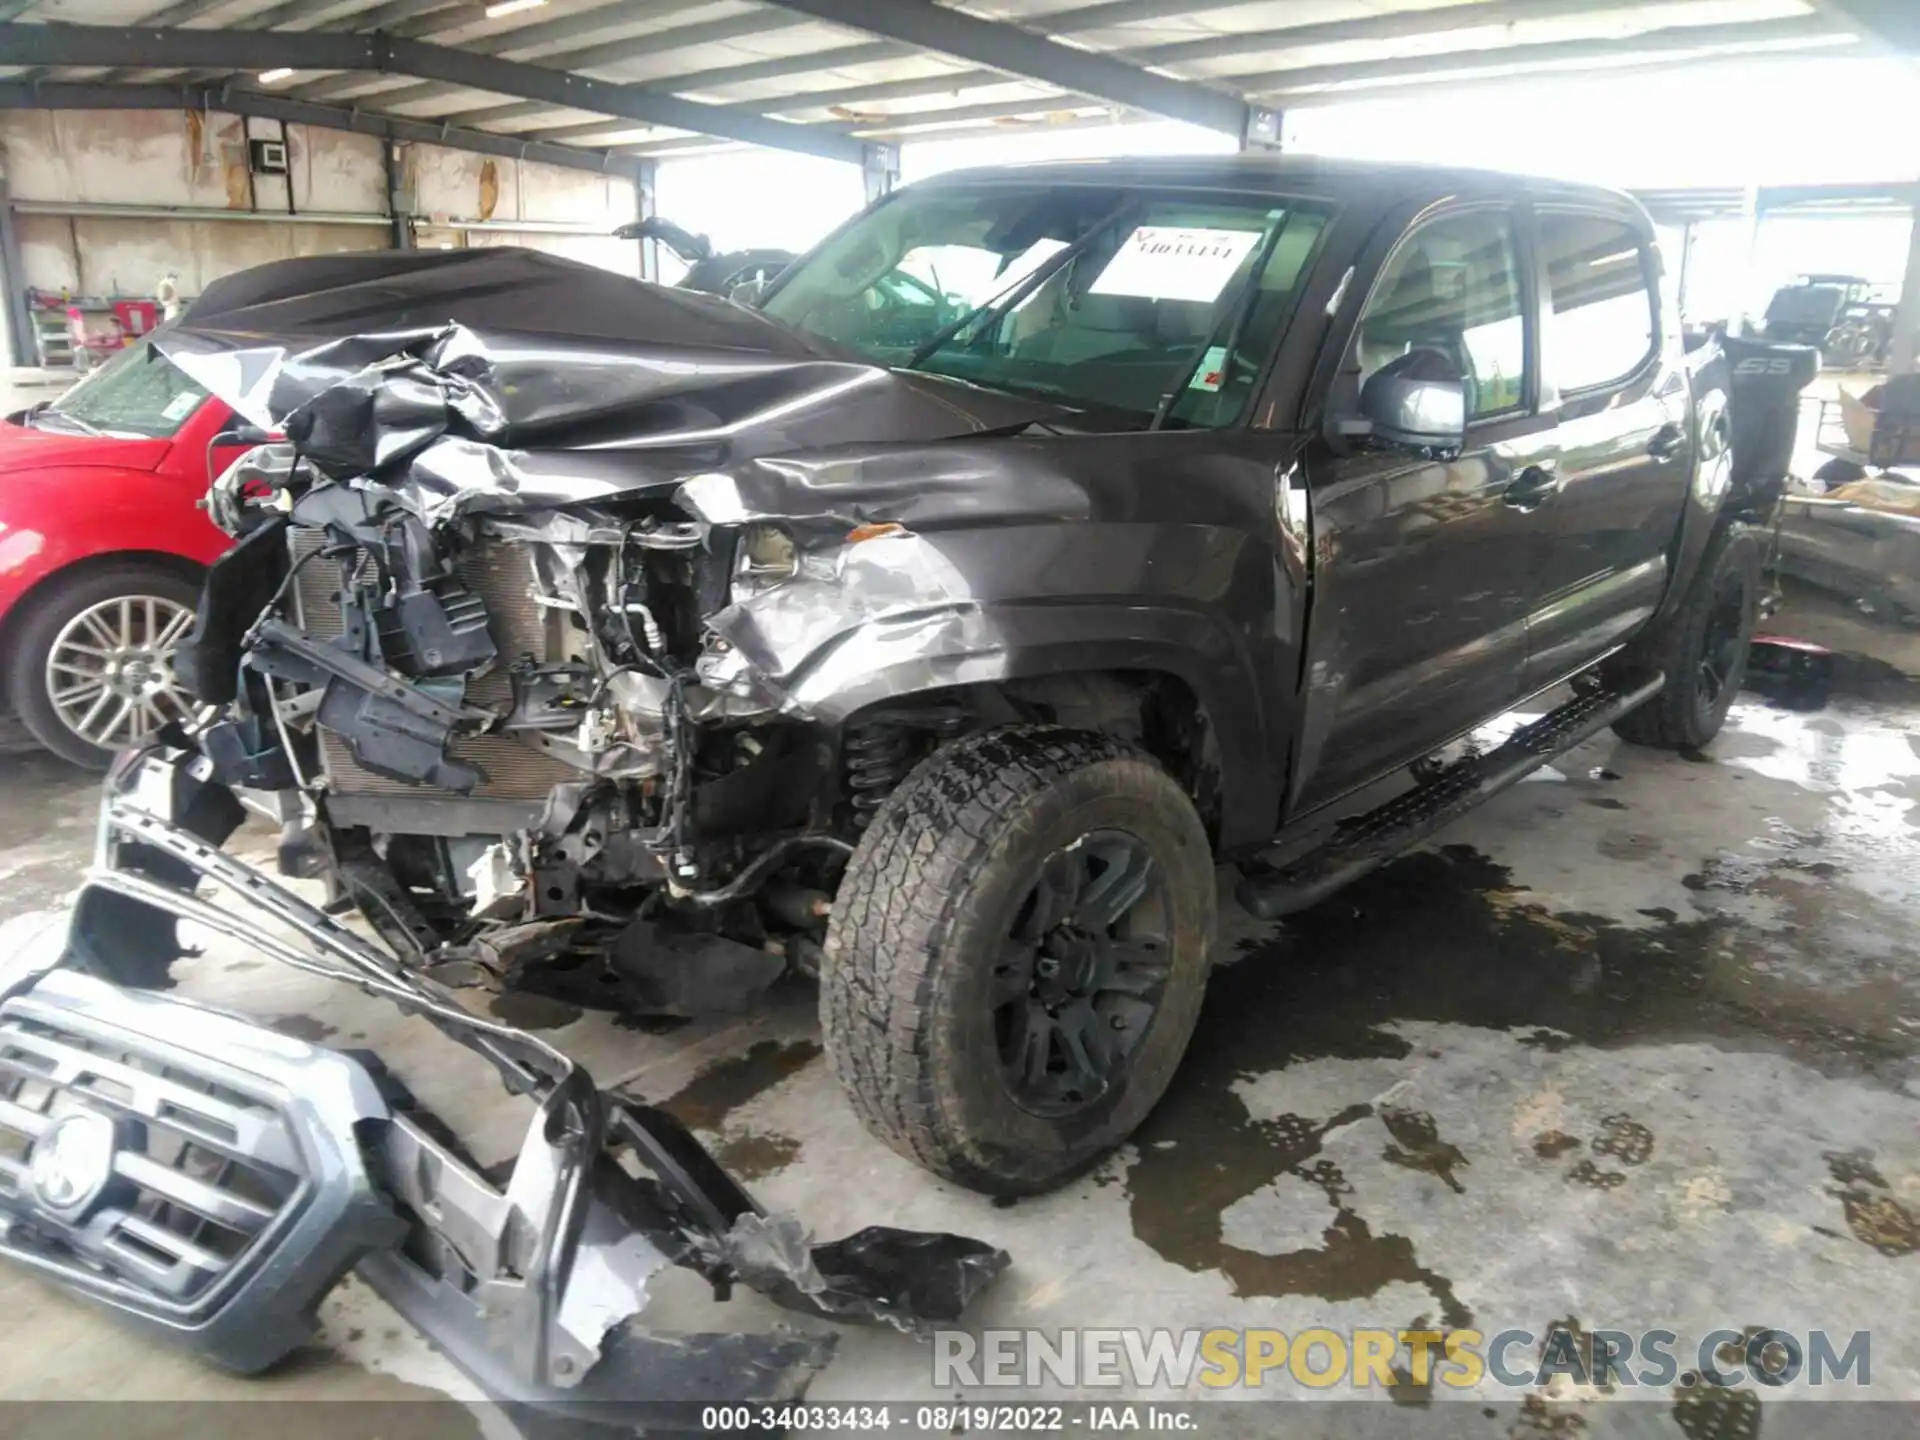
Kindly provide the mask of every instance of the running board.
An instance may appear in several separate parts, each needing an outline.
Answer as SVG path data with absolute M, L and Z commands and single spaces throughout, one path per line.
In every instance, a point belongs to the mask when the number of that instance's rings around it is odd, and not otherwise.
M 1580 696 L 1517 730 L 1497 749 L 1459 759 L 1428 781 L 1369 812 L 1343 823 L 1325 846 L 1270 874 L 1246 877 L 1235 890 L 1240 905 L 1257 918 L 1271 921 L 1303 910 L 1334 893 L 1645 703 L 1661 691 L 1665 677 L 1656 675 L 1628 690 L 1607 689 Z

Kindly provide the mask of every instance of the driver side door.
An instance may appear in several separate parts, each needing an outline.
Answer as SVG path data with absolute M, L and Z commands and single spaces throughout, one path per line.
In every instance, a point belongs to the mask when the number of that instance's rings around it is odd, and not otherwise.
M 1482 204 L 1429 212 L 1393 248 L 1366 297 L 1343 367 L 1361 382 L 1387 362 L 1416 350 L 1439 351 L 1466 380 L 1467 422 L 1462 452 L 1451 460 L 1375 444 L 1343 456 L 1316 444 L 1307 467 L 1315 558 L 1305 716 L 1290 813 L 1302 814 L 1429 754 L 1522 698 L 1528 651 L 1528 615 L 1549 532 L 1540 503 L 1550 491 L 1557 460 L 1553 417 L 1539 414 L 1535 305 L 1519 214 L 1508 204 Z

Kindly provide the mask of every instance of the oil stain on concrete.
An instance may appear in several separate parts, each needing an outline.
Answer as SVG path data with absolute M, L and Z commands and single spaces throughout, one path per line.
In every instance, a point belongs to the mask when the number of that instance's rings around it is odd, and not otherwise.
M 754 1043 L 746 1051 L 703 1068 L 690 1081 L 658 1104 L 690 1128 L 712 1132 L 719 1130 L 733 1112 L 799 1072 L 823 1052 L 819 1042 L 808 1040 L 785 1042 L 769 1039 Z
M 799 1158 L 802 1146 L 799 1139 L 786 1134 L 746 1130 L 725 1137 L 714 1149 L 721 1164 L 739 1179 L 746 1181 L 758 1180 L 788 1168 Z
M 282 1035 L 315 1044 L 322 1043 L 336 1033 L 336 1027 L 321 1021 L 310 1015 L 295 1013 L 270 1018 L 266 1022 L 269 1027 Z
M 583 1008 L 531 990 L 513 989 L 494 995 L 488 1005 L 490 1015 L 522 1030 L 537 1031 L 560 1029 L 580 1019 L 583 1013 Z
M 1433 1116 L 1425 1112 L 1382 1107 L 1379 1112 L 1380 1119 L 1395 1143 L 1388 1144 L 1381 1155 L 1384 1160 L 1407 1169 L 1429 1173 L 1440 1179 L 1458 1194 L 1466 1190 L 1456 1176 L 1455 1170 L 1470 1163 L 1459 1148 L 1440 1139 Z
M 1920 1218 L 1894 1194 L 1868 1154 L 1862 1151 L 1830 1152 L 1825 1155 L 1847 1225 L 1855 1238 L 1891 1259 L 1911 1255 L 1920 1249 Z

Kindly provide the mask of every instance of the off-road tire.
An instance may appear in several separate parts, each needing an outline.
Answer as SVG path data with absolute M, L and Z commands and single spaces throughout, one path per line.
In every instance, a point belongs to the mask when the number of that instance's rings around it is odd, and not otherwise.
M 1215 877 L 1209 841 L 1193 803 L 1154 760 L 1106 736 L 1049 727 L 1009 727 L 957 740 L 922 762 L 881 806 L 850 861 L 834 903 L 821 976 L 822 1029 L 842 1087 L 868 1129 L 902 1155 L 966 1188 L 1004 1197 L 1041 1192 L 1069 1178 L 1125 1139 L 1161 1098 L 1191 1037 L 1203 997 L 1215 924 Z M 1044 1117 L 1019 1107 L 1003 1080 L 988 997 L 994 961 L 1045 856 L 1101 827 L 1122 829 L 1144 842 L 1163 873 L 1170 961 L 1158 1008 L 1119 1080 L 1089 1108 L 1064 1117 Z
M 1651 700 L 1614 723 L 1614 733 L 1632 743 L 1674 750 L 1693 749 L 1709 743 L 1720 730 L 1743 680 L 1761 592 L 1761 546 L 1753 530 L 1735 524 L 1722 530 L 1710 543 L 1683 603 L 1649 634 L 1638 639 L 1608 665 L 1611 672 L 1624 678 L 1656 672 L 1665 676 L 1665 688 Z M 1736 660 L 1710 701 L 1705 697 L 1700 663 L 1717 601 L 1736 585 L 1745 591 Z
M 55 580 L 32 598 L 11 638 L 6 691 L 23 725 L 46 749 L 75 766 L 98 772 L 107 770 L 117 752 L 94 744 L 74 732 L 60 716 L 46 688 L 47 655 L 69 620 L 89 607 L 123 594 L 160 596 L 191 610 L 199 603 L 199 585 L 180 570 L 161 563 L 134 558 L 80 570 Z

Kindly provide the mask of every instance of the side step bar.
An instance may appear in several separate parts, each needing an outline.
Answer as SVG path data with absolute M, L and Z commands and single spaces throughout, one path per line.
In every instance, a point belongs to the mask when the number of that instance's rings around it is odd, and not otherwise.
M 1326 845 L 1274 873 L 1247 877 L 1236 887 L 1236 898 L 1256 919 L 1275 920 L 1312 906 L 1583 741 L 1660 693 L 1665 677 L 1657 675 L 1631 688 L 1603 690 L 1580 696 L 1519 730 L 1494 750 L 1455 761 L 1430 780 L 1398 796 L 1373 811 L 1343 823 Z

